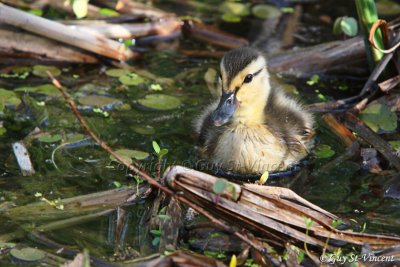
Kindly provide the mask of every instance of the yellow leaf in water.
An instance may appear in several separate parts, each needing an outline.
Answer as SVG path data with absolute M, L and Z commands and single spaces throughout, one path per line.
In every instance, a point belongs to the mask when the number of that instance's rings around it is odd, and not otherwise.
M 269 172 L 267 171 L 265 171 L 260 178 L 259 183 L 261 185 L 265 184 L 267 181 L 269 177 Z
M 230 267 L 236 267 L 237 265 L 237 260 L 236 255 L 232 255 L 231 260 L 229 266 Z

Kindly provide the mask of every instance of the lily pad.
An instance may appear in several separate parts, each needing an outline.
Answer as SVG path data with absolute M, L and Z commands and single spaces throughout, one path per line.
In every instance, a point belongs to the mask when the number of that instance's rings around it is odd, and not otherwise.
M 400 149 L 400 140 L 396 140 L 394 141 L 389 141 L 389 144 L 397 151 L 399 151 Z
M 0 136 L 4 135 L 7 131 L 7 129 L 2 126 L 0 126 Z
M 51 97 L 57 96 L 61 96 L 61 94 L 57 88 L 54 85 L 50 84 L 46 84 L 42 85 L 34 87 L 20 87 L 16 89 L 15 90 L 15 91 L 29 93 L 44 95 L 49 96 L 53 96 Z
M 318 158 L 328 158 L 332 157 L 335 153 L 335 151 L 331 149 L 332 148 L 328 145 L 324 144 L 318 144 L 314 152 L 315 156 Z
M 141 84 L 145 82 L 144 78 L 134 73 L 129 73 L 125 75 L 119 77 L 119 80 L 122 84 L 127 85 L 133 85 L 133 86 Z
M 18 97 L 16 93 L 10 90 L 8 90 L 0 88 L 0 113 L 3 112 L 5 107 L 8 106 L 18 106 L 21 102 L 20 98 Z
M 109 69 L 105 72 L 107 76 L 114 77 L 120 77 L 126 75 L 127 75 L 131 72 L 127 71 L 129 70 L 116 68 L 113 68 Z
M 35 65 L 33 68 L 33 69 L 32 73 L 37 76 L 44 77 L 48 77 L 47 71 L 48 71 L 55 77 L 60 75 L 61 73 L 61 71 L 57 68 L 53 66 L 39 65 Z
M 241 21 L 241 17 L 239 16 L 228 13 L 224 13 L 222 16 L 222 20 L 226 22 L 233 23 L 237 23 Z
M 120 149 L 115 151 L 116 154 L 124 159 L 129 162 L 132 163 L 132 158 L 139 160 L 142 160 L 148 158 L 150 154 L 149 153 L 137 150 L 125 149 Z M 116 159 L 115 158 L 111 156 L 110 159 L 114 161 L 116 161 Z
M 16 245 L 15 243 L 7 242 L 0 242 L 0 249 L 8 248 L 12 248 L 16 246 Z
M 263 19 L 279 17 L 282 13 L 279 9 L 274 6 L 265 4 L 259 4 L 261 5 L 256 5 L 252 8 L 252 12 L 255 17 Z
M 250 5 L 248 2 L 247 4 L 232 2 L 224 2 L 220 7 L 220 11 L 226 14 L 229 14 L 237 16 L 248 16 L 250 13 Z
M 131 129 L 135 132 L 139 134 L 147 135 L 151 135 L 155 133 L 155 128 L 149 125 L 134 125 L 129 128 Z
M 62 140 L 62 136 L 60 134 L 56 134 L 52 135 L 53 134 L 48 134 L 44 135 L 38 138 L 39 141 L 45 143 L 54 143 Z
M 100 108 L 104 108 L 108 109 L 117 104 L 122 104 L 122 101 L 118 99 L 106 96 L 94 95 L 90 95 L 79 98 L 78 101 L 81 105 L 87 106 Z
M 360 112 L 360 117 L 372 130 L 376 132 L 380 129 L 384 131 L 394 131 L 397 127 L 397 117 L 396 113 L 391 111 L 387 105 L 376 102 L 368 105 L 367 108 Z
M 10 253 L 13 257 L 19 260 L 30 262 L 33 262 L 41 260 L 45 257 L 45 253 L 43 251 L 33 248 L 27 248 L 17 249 L 15 248 L 11 250 Z
M 182 102 L 176 97 L 163 94 L 150 94 L 145 96 L 145 98 L 141 99 L 138 100 L 138 103 L 143 106 L 150 109 L 159 110 L 170 110 L 178 108 Z

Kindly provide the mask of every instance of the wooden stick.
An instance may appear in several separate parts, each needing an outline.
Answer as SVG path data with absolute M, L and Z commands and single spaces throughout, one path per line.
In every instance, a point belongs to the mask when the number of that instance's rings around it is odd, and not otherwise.
M 383 155 L 399 172 L 400 170 L 400 158 L 396 155 L 396 151 L 384 140 L 376 133 L 374 132 L 359 119 L 353 114 L 347 111 L 345 115 L 346 124 L 352 131 L 356 132 L 358 136 L 359 136 L 371 145 Z
M 20 169 L 23 176 L 31 176 L 35 174 L 35 171 L 32 164 L 28 151 L 23 142 L 16 142 L 12 144 L 13 151 L 18 163 Z
M 13 26 L 12 29 L 0 29 L 0 57 L 2 58 L 2 62 L 7 60 L 7 58 L 14 62 L 18 62 L 19 60 L 34 59 L 50 62 L 56 61 L 76 63 L 98 63 L 99 59 L 92 54 L 86 53 L 79 49 L 74 47 L 64 45 L 58 42 L 45 38 L 40 37 L 29 33 L 21 32 L 15 32 L 15 28 Z
M 248 45 L 248 41 L 246 39 L 233 35 L 202 23 L 200 23 L 190 20 L 185 20 L 182 29 L 184 35 L 188 36 L 200 41 L 232 49 L 247 45 Z
M 352 133 L 330 113 L 328 113 L 322 116 L 323 120 L 329 128 L 335 135 L 339 137 L 339 138 L 346 147 L 350 147 L 356 139 Z
M 147 23 L 134 23 L 112 24 L 108 23 L 91 25 L 69 25 L 68 27 L 75 29 L 92 32 L 96 34 L 100 34 L 107 38 L 119 39 L 117 38 L 127 39 L 141 36 L 154 35 L 167 35 L 180 30 L 181 23 L 179 19 L 175 18 L 171 18 L 160 21 L 156 21 Z
M 0 3 L 0 21 L 37 34 L 52 39 L 102 55 L 116 60 L 120 60 L 124 61 L 131 58 L 138 56 L 138 54 L 128 49 L 122 44 L 105 38 L 100 35 L 97 36 L 87 32 L 76 30 L 78 29 L 72 29 L 62 24 L 36 16 L 27 13 L 5 5 Z

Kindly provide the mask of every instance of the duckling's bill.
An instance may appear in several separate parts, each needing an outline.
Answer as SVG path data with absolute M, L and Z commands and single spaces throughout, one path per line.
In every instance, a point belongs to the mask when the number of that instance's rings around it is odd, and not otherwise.
M 217 107 L 213 112 L 211 116 L 212 122 L 213 120 L 214 125 L 218 127 L 223 125 L 226 124 L 233 115 L 236 110 L 238 105 L 235 92 L 228 93 L 223 91 L 220 101 Z

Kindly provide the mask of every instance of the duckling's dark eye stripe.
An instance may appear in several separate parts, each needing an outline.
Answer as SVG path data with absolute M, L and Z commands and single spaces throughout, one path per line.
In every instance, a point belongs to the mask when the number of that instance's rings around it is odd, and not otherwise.
M 261 68 L 261 69 L 254 73 L 253 76 L 253 77 L 257 75 L 261 72 L 263 68 Z
M 248 74 L 245 78 L 242 83 L 242 85 L 245 83 L 250 83 L 255 76 L 259 74 L 262 70 L 264 68 L 262 68 L 256 72 L 252 74 Z

